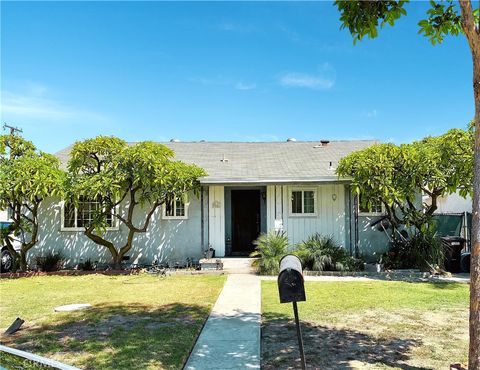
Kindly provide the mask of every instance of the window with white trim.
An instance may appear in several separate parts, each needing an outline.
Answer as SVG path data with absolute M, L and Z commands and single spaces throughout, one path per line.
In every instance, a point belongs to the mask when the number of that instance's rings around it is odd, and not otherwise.
M 316 215 L 316 190 L 312 189 L 292 189 L 291 194 L 290 213 L 293 215 Z
M 188 205 L 186 197 L 187 196 L 183 196 L 170 201 L 164 204 L 163 209 L 163 219 L 188 219 Z
M 370 202 L 370 205 L 362 204 L 361 194 L 358 198 L 358 208 L 359 214 L 368 215 L 381 215 L 385 213 L 384 208 L 384 207 L 381 201 L 378 201 Z
M 62 230 L 83 230 L 89 226 L 96 214 L 100 209 L 101 205 L 100 202 L 90 200 L 80 199 L 76 208 L 73 203 L 64 200 L 62 207 Z M 112 229 L 117 227 L 112 213 L 106 216 L 107 229 Z

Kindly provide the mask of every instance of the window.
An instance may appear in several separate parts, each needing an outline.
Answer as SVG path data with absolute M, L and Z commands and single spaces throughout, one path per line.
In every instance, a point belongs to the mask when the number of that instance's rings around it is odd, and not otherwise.
M 187 219 L 188 217 L 187 210 L 188 212 L 188 203 L 186 203 L 186 197 L 181 197 L 176 199 L 165 204 L 163 208 L 164 209 L 163 216 L 164 219 Z
M 361 196 L 359 196 L 358 200 L 359 206 L 358 204 L 360 214 L 366 214 L 371 215 L 382 214 L 384 213 L 383 204 L 379 201 L 375 201 L 373 202 L 368 206 L 364 204 L 362 206 L 362 201 Z
M 99 210 L 101 205 L 98 201 L 94 201 L 81 199 L 76 208 L 73 203 L 65 201 L 62 207 L 62 230 L 82 230 L 86 227 L 88 227 L 95 216 L 95 213 Z M 112 214 L 107 215 L 107 228 L 116 228 L 116 224 L 112 212 Z
M 316 191 L 312 189 L 304 190 L 292 190 L 291 195 L 291 215 L 316 215 L 316 208 L 315 204 L 316 196 Z

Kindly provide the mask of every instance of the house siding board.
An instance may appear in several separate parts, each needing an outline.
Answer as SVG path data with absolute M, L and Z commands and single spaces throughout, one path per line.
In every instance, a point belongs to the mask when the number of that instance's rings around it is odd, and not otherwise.
M 301 185 L 287 186 L 280 185 L 267 187 L 267 216 L 268 230 L 273 230 L 275 225 L 275 219 L 283 219 L 283 229 L 286 233 L 292 246 L 296 245 L 311 235 L 318 232 L 324 235 L 332 235 L 341 245 L 350 248 L 349 235 L 346 227 L 348 220 L 346 214 L 345 186 L 343 184 L 313 185 L 299 184 Z M 316 201 L 316 210 L 317 212 L 315 216 L 292 216 L 290 213 L 290 196 L 292 189 L 315 189 L 317 194 Z M 333 201 L 333 193 L 337 196 Z
M 193 194 L 189 194 L 188 219 L 180 220 L 163 220 L 161 207 L 155 212 L 146 233 L 139 233 L 135 236 L 132 249 L 127 255 L 131 257 L 129 261 L 133 263 L 150 264 L 156 259 L 160 262 L 184 262 L 187 257 L 197 259 L 201 258 L 201 221 L 200 200 Z M 34 256 L 45 255 L 50 252 L 61 252 L 65 257 L 67 266 L 73 266 L 82 261 L 89 259 L 103 263 L 111 263 L 111 255 L 107 249 L 94 243 L 84 235 L 82 231 L 61 231 L 61 201 L 57 198 L 48 198 L 42 202 L 39 212 L 39 242 L 29 253 L 30 262 L 33 261 Z M 128 230 L 124 225 L 120 225 L 119 230 L 106 232 L 106 237 L 118 246 L 122 246 L 126 241 Z M 135 223 L 139 226 L 144 219 L 147 209 L 136 209 L 134 216 Z M 125 211 L 124 204 L 120 206 Z
M 225 255 L 225 201 L 224 186 L 209 186 L 209 240 L 211 247 L 215 249 L 216 256 L 221 257 Z
M 275 225 L 275 186 L 269 184 L 266 188 L 266 223 L 267 223 L 266 227 L 267 231 L 274 229 Z

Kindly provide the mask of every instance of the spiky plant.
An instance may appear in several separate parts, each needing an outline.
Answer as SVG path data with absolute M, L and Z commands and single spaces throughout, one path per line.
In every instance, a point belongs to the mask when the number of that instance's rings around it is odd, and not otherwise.
M 287 252 L 289 241 L 285 233 L 279 231 L 261 234 L 254 243 L 256 246 L 256 250 L 249 255 L 252 257 L 260 257 L 253 262 L 253 266 L 257 268 L 260 274 L 269 275 L 273 275 L 278 274 L 279 268 L 279 261 Z
M 307 239 L 298 245 L 296 252 L 297 255 L 301 260 L 305 269 L 317 271 L 341 271 L 354 269 L 355 260 L 347 254 L 346 250 L 338 244 L 332 236 L 325 236 L 317 233 L 312 235 Z

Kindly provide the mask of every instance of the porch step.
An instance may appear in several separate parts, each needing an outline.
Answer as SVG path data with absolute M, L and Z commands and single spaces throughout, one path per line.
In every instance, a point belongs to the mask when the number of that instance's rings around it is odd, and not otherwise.
M 226 257 L 224 258 L 219 258 L 223 264 L 223 270 L 229 273 L 238 274 L 255 274 L 255 269 L 251 266 L 255 258 L 245 257 Z

